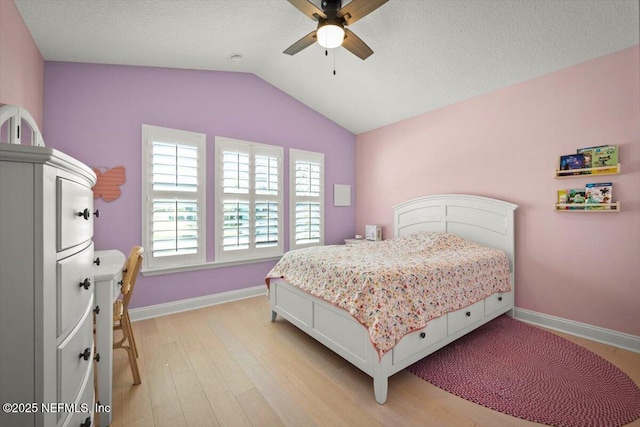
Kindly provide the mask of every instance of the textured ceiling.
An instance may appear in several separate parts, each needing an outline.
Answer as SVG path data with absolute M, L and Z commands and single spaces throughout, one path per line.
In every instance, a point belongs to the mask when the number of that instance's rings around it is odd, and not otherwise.
M 283 50 L 315 28 L 316 24 L 284 0 L 14 0 L 45 60 L 134 65 L 230 71 L 253 73 L 352 132 L 357 134 L 635 45 L 639 43 L 639 0 L 391 0 L 371 14 L 349 27 L 376 52 L 364 62 L 342 48 L 331 50 L 328 55 L 316 44 L 293 56 L 282 54 Z M 237 53 L 242 55 L 242 61 L 231 61 L 230 56 Z

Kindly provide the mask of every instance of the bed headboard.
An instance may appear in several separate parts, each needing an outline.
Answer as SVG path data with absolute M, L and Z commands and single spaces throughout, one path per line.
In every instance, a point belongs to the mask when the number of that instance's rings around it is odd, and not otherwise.
M 514 283 L 515 257 L 515 241 L 514 216 L 517 205 L 505 201 L 479 196 L 459 194 L 444 194 L 420 197 L 394 206 L 394 225 L 396 237 L 409 234 L 418 231 L 435 231 L 451 233 L 483 245 L 503 250 L 508 254 L 512 275 L 512 283 Z

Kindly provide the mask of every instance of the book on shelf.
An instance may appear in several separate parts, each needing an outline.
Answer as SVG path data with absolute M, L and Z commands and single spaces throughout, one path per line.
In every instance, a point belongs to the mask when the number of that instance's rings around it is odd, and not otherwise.
M 557 203 L 560 204 L 564 205 L 568 203 L 568 192 L 565 188 L 565 190 L 558 190 L 558 194 Z M 568 208 L 567 206 L 562 206 L 564 207 L 558 207 L 558 209 L 565 210 L 569 209 Z
M 580 153 L 579 154 L 561 155 L 560 158 L 559 171 L 567 171 L 585 168 L 584 163 L 584 154 Z M 561 175 L 581 175 L 584 171 L 577 171 L 572 173 L 570 172 L 564 173 Z
M 586 205 L 585 209 L 592 210 L 604 210 L 611 209 L 611 206 L 601 206 L 604 205 L 611 205 L 612 195 L 612 183 L 588 183 L 585 188 L 585 203 Z M 588 206 L 595 204 L 598 206 Z
M 583 186 L 583 188 L 575 188 L 566 190 L 567 192 L 567 203 L 570 204 L 577 205 L 568 207 L 569 210 L 584 209 L 584 205 L 586 201 L 586 190 Z
M 618 160 L 618 147 L 614 145 L 604 145 L 601 146 L 581 148 L 577 150 L 577 154 L 582 154 L 589 162 L 589 166 L 586 166 L 586 160 L 584 168 L 603 168 L 609 166 L 612 168 L 598 169 L 590 171 L 591 174 L 598 174 L 613 173 L 617 172 Z

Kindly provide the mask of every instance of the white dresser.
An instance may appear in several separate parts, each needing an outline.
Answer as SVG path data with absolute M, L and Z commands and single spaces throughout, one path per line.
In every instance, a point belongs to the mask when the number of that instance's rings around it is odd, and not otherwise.
M 93 340 L 94 283 L 93 276 L 93 195 L 91 190 L 96 178 L 91 169 L 69 156 L 48 147 L 7 144 L 0 144 L 0 401 L 3 405 L 0 420 L 0 426 L 88 426 L 93 424 L 94 393 L 93 386 L 94 345 Z

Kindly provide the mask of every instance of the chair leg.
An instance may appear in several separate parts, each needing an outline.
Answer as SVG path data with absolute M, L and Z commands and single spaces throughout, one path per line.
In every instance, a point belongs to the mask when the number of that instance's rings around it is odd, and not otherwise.
M 95 401 L 99 401 L 99 394 L 98 373 L 97 375 L 98 369 L 97 362 L 94 357 L 93 366 L 93 370 L 94 374 L 93 375 L 94 397 Z M 97 348 L 98 347 L 94 346 L 94 354 L 97 354 Z
M 114 331 L 119 330 L 122 334 L 122 338 L 118 341 L 114 341 L 113 344 L 113 349 L 122 348 L 127 339 L 127 335 L 125 329 L 121 320 L 119 320 L 117 325 L 114 325 Z
M 136 342 L 132 325 L 128 312 L 125 312 L 124 315 L 129 331 L 129 338 L 130 344 L 132 347 L 135 353 L 136 358 L 139 357 Z
M 133 331 L 131 327 L 130 323 L 127 322 L 124 316 L 120 321 L 120 326 L 123 336 L 121 340 L 114 344 L 114 348 L 121 348 L 126 350 L 128 355 L 129 361 L 131 368 L 134 381 L 134 385 L 141 384 L 141 379 L 137 362 L 137 357 L 133 342 Z
M 141 379 L 138 367 L 137 360 L 133 350 L 130 346 L 124 346 L 121 348 L 123 348 L 127 351 L 130 364 L 134 381 L 134 385 L 138 385 L 141 384 Z

